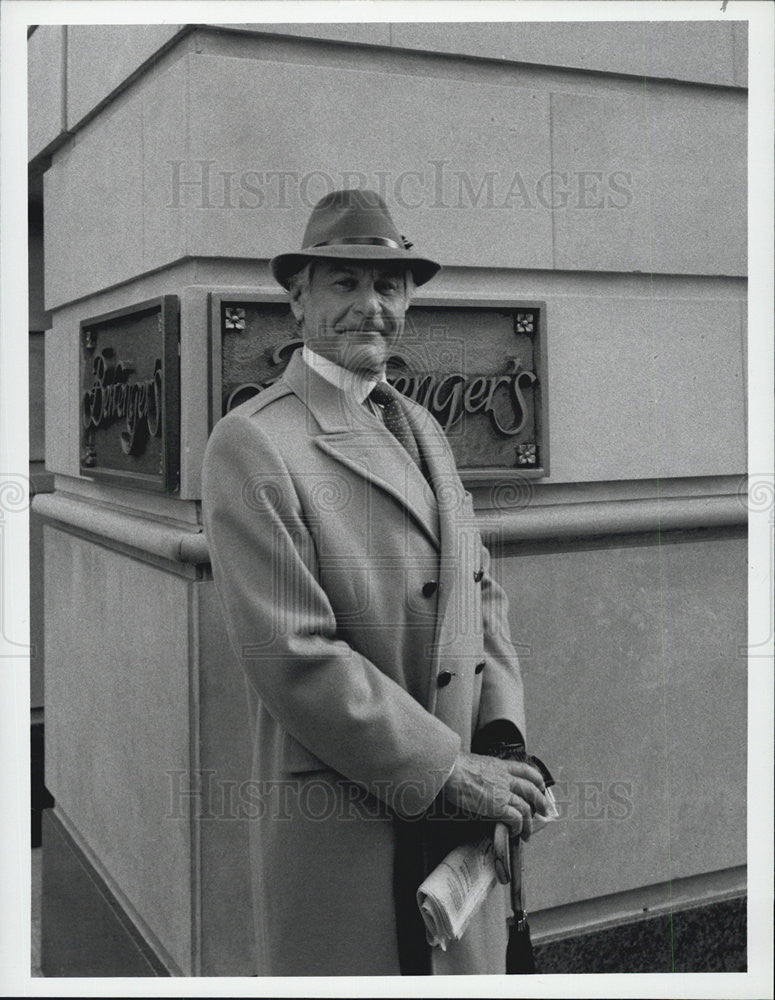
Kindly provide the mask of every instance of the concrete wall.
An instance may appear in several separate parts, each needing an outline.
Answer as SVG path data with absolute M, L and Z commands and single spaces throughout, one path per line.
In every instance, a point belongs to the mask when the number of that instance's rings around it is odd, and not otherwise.
M 745 273 L 745 91 L 555 71 L 494 66 L 490 62 L 449 60 L 414 52 L 393 63 L 374 48 L 353 48 L 342 70 L 343 46 L 280 42 L 250 33 L 199 32 L 184 39 L 60 150 L 46 176 L 47 305 L 66 318 L 65 304 L 190 258 L 228 262 L 254 286 L 260 265 L 283 248 L 297 245 L 310 204 L 346 173 L 387 189 L 402 228 L 446 263 L 433 293 L 449 297 L 488 291 L 550 299 L 548 343 L 556 392 L 551 394 L 553 481 L 735 473 L 744 449 L 743 283 L 726 280 Z M 184 450 L 183 495 L 197 496 L 202 429 Z M 605 362 L 615 353 L 622 371 L 620 384 L 608 384 Z M 313 128 L 299 130 L 297 106 L 302 93 Z M 714 395 L 730 396 L 724 406 L 707 406 Z M 710 25 L 707 45 L 714 42 L 720 26 Z M 642 447 L 644 433 L 655 446 Z
M 169 772 L 189 774 L 190 644 L 187 589 L 183 580 L 46 527 L 46 579 L 61 586 L 48 586 L 45 610 L 48 634 L 57 637 L 46 674 L 46 721 L 47 755 L 47 781 L 60 813 L 69 818 L 83 839 L 83 844 L 161 945 L 183 967 L 190 964 L 192 846 L 187 816 L 171 808 Z M 142 850 L 128 851 L 127 844 L 142 845 Z M 90 629 L 89 618 L 99 625 Z
M 455 62 L 446 75 L 421 75 L 439 60 L 415 53 L 404 73 L 388 70 L 370 49 L 356 49 L 346 68 L 312 62 L 278 62 L 267 59 L 266 42 L 254 37 L 197 33 L 158 64 L 78 133 L 79 141 L 64 147 L 46 175 L 47 254 L 58 262 L 46 289 L 49 309 L 188 256 L 262 260 L 297 242 L 304 211 L 345 173 L 384 188 L 401 207 L 399 221 L 450 267 L 463 267 L 744 276 L 745 272 L 745 217 L 738 209 L 745 192 L 745 92 L 738 89 L 590 77 L 580 93 L 576 72 L 548 81 L 524 68 L 514 80 L 503 67 L 467 62 L 464 75 Z M 82 245 L 88 267 L 64 256 L 65 246 Z M 301 94 L 309 127 L 300 127 L 298 109 Z M 357 105 L 340 97 L 358 92 Z
M 133 76 L 158 60 L 166 47 L 187 29 L 185 25 L 140 25 L 136 26 L 92 25 L 38 25 L 28 40 L 28 99 L 29 115 L 28 154 L 30 161 L 54 148 L 76 131 L 84 120 L 122 88 L 126 87 Z
M 44 624 L 43 617 L 43 548 L 42 523 L 34 511 L 30 517 L 30 639 L 31 645 L 30 668 L 30 686 L 31 708 L 43 707 Z M 50 490 L 53 486 L 52 477 L 45 472 L 44 464 L 45 454 L 44 421 L 44 333 L 32 331 L 29 336 L 29 375 L 30 397 L 29 413 L 30 479 L 32 490 L 37 493 Z
M 38 493 L 47 492 L 53 489 L 53 477 L 45 471 L 45 391 L 44 332 L 50 324 L 50 316 L 43 308 L 44 294 L 43 215 L 42 202 L 36 195 L 43 193 L 39 177 L 29 185 L 31 195 L 28 222 L 29 258 L 29 289 L 28 318 L 29 342 L 29 403 L 28 416 L 29 438 L 29 473 L 31 492 Z M 30 667 L 30 703 L 33 710 L 43 706 L 44 632 L 43 609 L 43 528 L 41 520 L 33 510 L 30 516 L 30 640 L 31 644 Z
M 531 906 L 539 910 L 745 865 L 746 765 L 744 710 L 747 694 L 746 662 L 739 649 L 746 624 L 745 587 L 747 548 L 743 534 L 716 533 L 699 538 L 676 533 L 663 539 L 628 537 L 594 545 L 545 546 L 523 553 L 513 547 L 501 565 L 502 580 L 512 597 L 512 628 L 521 641 L 531 737 L 558 765 L 558 796 L 566 820 L 530 845 L 529 886 Z M 723 803 L 718 802 L 718 775 L 729 776 Z
M 197 531 L 200 462 L 207 436 L 207 291 L 217 285 L 276 292 L 266 265 L 273 253 L 298 245 L 311 204 L 329 188 L 359 183 L 383 189 L 402 232 L 446 265 L 432 292 L 444 304 L 503 296 L 546 301 L 551 476 L 513 495 L 513 509 L 500 516 L 486 490 L 475 491 L 482 518 L 501 537 L 496 564 L 512 599 L 512 628 L 523 652 L 531 739 L 564 781 L 566 822 L 530 846 L 530 902 L 539 932 L 558 933 L 679 898 L 691 901 L 744 887 L 745 576 L 744 509 L 736 496 L 745 469 L 746 113 L 744 24 L 728 23 L 609 25 L 324 25 L 38 28 L 31 37 L 31 154 L 53 156 L 45 175 L 46 304 L 54 319 L 46 340 L 47 467 L 58 475 L 60 527 L 47 538 L 47 715 L 55 794 L 63 814 L 132 913 L 179 970 L 251 971 L 245 953 L 244 828 L 234 825 L 170 826 L 159 855 L 170 867 L 138 872 L 131 857 L 157 842 L 146 821 L 161 804 L 148 789 L 161 761 L 196 760 L 230 779 L 244 771 L 245 722 L 223 724 L 241 694 L 223 639 L 211 582 L 183 564 L 148 557 L 160 530 Z M 151 497 L 86 482 L 78 476 L 78 322 L 164 292 L 181 296 L 183 468 L 178 498 Z M 94 779 L 132 754 L 139 753 L 131 822 L 113 830 L 109 812 L 128 808 Z M 739 776 L 721 811 L 713 804 L 718 772 Z M 136 598 L 122 630 L 116 625 L 131 593 L 114 591 L 120 577 Z M 131 678 L 140 669 L 159 697 L 153 705 Z M 671 502 L 684 512 L 669 532 L 659 528 Z M 149 744 L 134 748 L 130 718 L 137 718 Z M 710 531 L 707 511 L 721 504 L 728 514 Z M 94 773 L 80 774 L 83 758 L 100 750 Z M 189 872 L 186 892 L 161 890 Z M 554 522 L 572 537 L 561 543 L 551 537 Z M 154 732 L 160 710 L 174 732 Z M 87 527 L 85 510 L 106 518 Z M 110 54 L 89 71 L 96 50 Z
M 466 57 L 486 62 L 491 72 L 498 64 L 512 72 L 528 66 L 532 71 L 571 70 L 590 71 L 612 76 L 670 80 L 734 88 L 747 86 L 747 24 L 741 21 L 722 22 L 653 23 L 517 24 L 320 24 L 219 25 L 228 34 L 272 39 L 275 51 L 290 38 L 299 44 L 307 40 L 386 49 L 394 66 L 406 53 L 435 54 L 440 67 L 451 63 L 451 57 Z M 39 25 L 29 39 L 30 160 L 63 138 L 139 73 L 154 65 L 191 25 Z M 326 59 L 325 47 L 317 46 L 319 59 Z M 359 54 L 351 48 L 350 59 Z
M 65 132 L 65 89 L 66 73 L 65 60 L 66 30 L 65 26 L 48 25 L 37 27 L 28 40 L 28 157 L 31 161 L 58 140 Z

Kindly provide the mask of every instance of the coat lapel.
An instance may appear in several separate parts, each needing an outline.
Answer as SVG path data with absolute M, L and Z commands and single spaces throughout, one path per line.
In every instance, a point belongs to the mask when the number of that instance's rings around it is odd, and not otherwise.
M 437 643 L 440 636 L 450 598 L 454 589 L 461 553 L 458 549 L 462 539 L 459 529 L 459 519 L 465 517 L 465 492 L 455 465 L 449 454 L 449 446 L 440 438 L 438 430 L 430 426 L 432 418 L 425 410 L 419 407 L 408 408 L 407 415 L 430 474 L 437 505 L 439 530 L 440 554 L 439 580 L 440 584 L 437 620 Z
M 390 495 L 412 516 L 436 547 L 440 546 L 439 527 L 439 512 L 433 491 L 418 468 L 388 429 L 367 408 L 344 393 L 304 363 L 299 351 L 292 356 L 283 377 L 293 391 L 304 403 L 320 427 L 320 433 L 314 435 L 316 445 L 327 454 Z M 419 447 L 424 451 L 423 438 L 418 438 Z M 415 421 L 409 419 L 415 429 Z

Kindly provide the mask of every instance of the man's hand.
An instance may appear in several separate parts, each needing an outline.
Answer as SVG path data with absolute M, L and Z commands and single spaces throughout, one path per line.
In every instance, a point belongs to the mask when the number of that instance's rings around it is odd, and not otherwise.
M 475 818 L 506 822 L 514 834 L 519 834 L 527 841 L 532 833 L 532 816 L 537 813 L 545 817 L 550 809 L 543 793 L 545 786 L 540 772 L 529 764 L 470 753 L 459 753 L 444 789 L 445 797 L 453 804 Z

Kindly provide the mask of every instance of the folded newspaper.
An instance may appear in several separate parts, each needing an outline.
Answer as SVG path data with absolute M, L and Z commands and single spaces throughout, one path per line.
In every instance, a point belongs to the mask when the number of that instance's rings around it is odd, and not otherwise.
M 428 943 L 446 951 L 448 944 L 461 938 L 471 918 L 497 882 L 493 838 L 487 835 L 476 842 L 458 846 L 434 869 L 417 890 L 417 901 L 425 924 Z M 534 817 L 534 832 L 560 816 L 550 790 L 546 789 L 551 808 L 548 817 Z
M 417 891 L 417 899 L 426 928 L 428 943 L 432 946 L 439 946 L 445 951 L 450 941 L 460 939 L 470 919 L 496 882 L 493 841 L 491 837 L 485 837 L 476 843 L 456 847 L 425 880 Z

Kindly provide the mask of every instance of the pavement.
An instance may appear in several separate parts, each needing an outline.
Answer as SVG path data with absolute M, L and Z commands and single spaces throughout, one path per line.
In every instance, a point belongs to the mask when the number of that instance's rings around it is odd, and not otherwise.
M 31 884 L 32 892 L 31 915 L 31 977 L 42 977 L 41 964 L 41 914 L 42 872 L 42 848 L 38 847 L 31 850 Z

